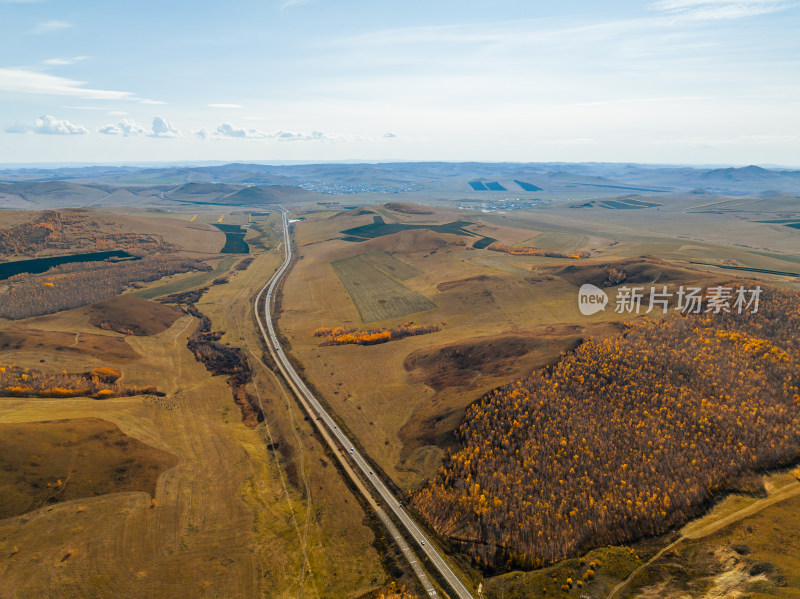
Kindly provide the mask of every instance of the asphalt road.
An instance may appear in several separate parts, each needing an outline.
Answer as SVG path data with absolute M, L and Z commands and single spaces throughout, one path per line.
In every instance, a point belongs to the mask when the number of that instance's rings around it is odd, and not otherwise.
M 418 551 L 423 552 L 445 580 L 454 594 L 461 599 L 473 599 L 470 592 L 436 550 L 390 490 L 376 474 L 348 437 L 338 427 L 336 423 L 303 382 L 284 353 L 275 331 L 271 314 L 273 306 L 275 290 L 290 267 L 292 255 L 287 212 L 282 210 L 285 256 L 285 261 L 256 297 L 255 310 L 257 321 L 273 358 L 288 383 L 329 445 L 359 489 L 373 508 L 401 549 L 429 596 L 434 597 L 438 595 L 426 573 L 406 541 L 383 508 L 390 510 L 416 544 Z M 265 292 L 263 319 L 259 309 Z

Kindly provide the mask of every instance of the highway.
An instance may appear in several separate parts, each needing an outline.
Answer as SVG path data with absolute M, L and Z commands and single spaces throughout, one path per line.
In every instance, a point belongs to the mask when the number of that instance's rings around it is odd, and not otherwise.
M 284 378 L 355 485 L 372 507 L 402 551 L 414 572 L 430 597 L 438 597 L 436 590 L 407 542 L 383 508 L 390 510 L 417 545 L 417 549 L 425 554 L 430 561 L 430 565 L 437 569 L 458 599 L 472 599 L 472 595 L 450 567 L 436 550 L 388 487 L 373 471 L 370 465 L 358 451 L 355 446 L 303 382 L 282 349 L 273 324 L 272 313 L 275 297 L 275 291 L 291 265 L 293 255 L 289 232 L 288 212 L 281 207 L 285 253 L 285 260 L 256 297 L 254 308 L 257 321 L 273 359 L 278 366 Z M 265 292 L 267 294 L 266 301 L 261 302 Z M 263 320 L 260 308 L 263 304 Z

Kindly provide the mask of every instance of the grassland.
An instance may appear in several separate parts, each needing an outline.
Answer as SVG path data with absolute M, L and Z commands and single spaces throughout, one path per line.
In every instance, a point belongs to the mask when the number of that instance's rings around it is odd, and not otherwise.
M 397 280 L 402 281 L 418 276 L 423 272 L 397 259 L 385 252 L 380 250 L 371 252 L 361 255 L 362 258 L 389 276 Z
M 175 466 L 176 460 L 171 454 L 151 447 L 122 433 L 116 425 L 96 418 L 77 419 L 26 423 L 0 423 L 0 496 L 4 499 L 0 505 L 0 520 L 59 503 L 113 493 L 139 491 L 154 495 L 158 477 L 162 472 Z
M 540 249 L 568 254 L 575 252 L 583 248 L 590 238 L 585 234 L 571 231 L 547 231 L 538 234 L 529 240 L 530 245 Z
M 267 280 L 280 260 L 277 254 L 263 253 L 244 271 L 231 271 L 228 284 L 212 286 L 197 306 L 225 333 L 221 341 L 245 348 L 256 370 L 249 391 L 259 398 L 270 418 L 253 431 L 242 424 L 225 380 L 210 375 L 185 346 L 197 320 L 184 314 L 161 332 L 136 337 L 94 327 L 86 308 L 1 326 L 20 340 L 0 350 L 3 362 L 34 363 L 41 368 L 85 370 L 104 365 L 124 363 L 126 384 L 156 383 L 167 395 L 161 398 L 140 396 L 97 401 L 85 398 L 59 399 L 4 399 L 0 406 L 0 423 L 13 424 L 96 418 L 115 424 L 123 434 L 176 457 L 177 465 L 158 476 L 153 504 L 147 491 L 131 490 L 69 500 L 0 521 L 0 596 L 52 596 L 81 598 L 89 596 L 261 597 L 353 597 L 380 590 L 388 578 L 362 508 L 338 475 L 334 465 L 296 405 L 271 372 L 261 366 L 260 340 L 252 321 L 251 294 Z M 103 348 L 117 344 L 128 349 L 115 356 Z M 12 332 L 20 330 L 35 332 L 38 338 Z
M 363 322 L 368 323 L 414 314 L 435 308 L 436 304 L 423 295 L 406 287 L 386 273 L 386 269 L 407 276 L 411 269 L 396 260 L 389 261 L 379 254 L 361 255 L 332 262 L 331 266 L 355 303 Z M 393 264 L 400 264 L 399 268 Z

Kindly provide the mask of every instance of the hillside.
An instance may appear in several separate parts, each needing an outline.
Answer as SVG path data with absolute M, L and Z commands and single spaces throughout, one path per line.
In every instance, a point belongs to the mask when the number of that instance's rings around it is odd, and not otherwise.
M 274 204 L 282 202 L 290 201 L 294 202 L 312 200 L 316 194 L 298 187 L 286 186 L 254 186 L 250 187 L 246 187 L 232 194 L 219 199 L 217 203 L 228 205 L 257 206 L 263 204 Z
M 215 194 L 227 186 L 298 187 L 328 193 L 408 193 L 421 192 L 468 193 L 470 197 L 492 197 L 498 194 L 535 195 L 572 192 L 607 193 L 643 192 L 656 194 L 689 192 L 695 190 L 738 196 L 763 193 L 770 190 L 782 193 L 800 193 L 800 171 L 753 166 L 716 168 L 656 165 L 602 163 L 500 163 L 391 162 L 387 163 L 336 163 L 281 165 L 237 163 L 207 166 L 167 166 L 160 168 L 110 167 L 0 170 L 0 181 L 9 184 L 25 182 L 40 187 L 26 190 L 3 188 L 0 193 L 16 195 L 22 200 L 41 202 L 46 206 L 62 206 L 51 202 L 75 201 L 82 196 L 78 205 L 93 204 L 103 199 L 110 190 L 96 188 L 101 185 L 127 188 L 136 195 L 141 195 L 144 187 L 161 186 L 154 195 L 172 190 L 179 196 L 190 196 L 202 189 Z M 50 191 L 44 191 L 48 185 L 56 186 Z M 208 186 L 221 186 L 212 190 Z
M 795 335 L 800 322 L 800 294 L 768 288 L 756 314 L 702 314 L 641 323 L 616 338 L 588 341 L 551 370 L 541 370 L 486 395 L 470 408 L 457 434 L 461 445 L 445 457 L 444 465 L 430 483 L 415 495 L 413 503 L 441 534 L 460 541 L 467 552 L 485 566 L 539 567 L 608 544 L 619 544 L 668 531 L 699 515 L 714 497 L 734 488 L 757 493 L 762 485 L 753 473 L 791 464 L 800 457 L 800 343 Z

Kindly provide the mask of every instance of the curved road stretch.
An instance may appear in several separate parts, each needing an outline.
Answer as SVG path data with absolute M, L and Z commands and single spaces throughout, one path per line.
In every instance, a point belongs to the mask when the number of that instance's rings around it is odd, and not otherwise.
M 437 592 L 408 544 L 356 472 L 360 471 L 364 479 L 370 482 L 377 495 L 395 516 L 431 563 L 439 572 L 459 599 L 474 599 L 471 593 L 433 547 L 413 520 L 405 511 L 398 500 L 373 471 L 370 465 L 355 448 L 355 444 L 339 429 L 336 423 L 303 382 L 282 350 L 274 327 L 271 314 L 275 290 L 291 264 L 292 252 L 289 234 L 287 211 L 281 207 L 285 252 L 285 261 L 257 295 L 254 307 L 257 321 L 270 352 L 285 379 L 296 395 L 316 426 L 359 490 L 365 497 L 395 540 L 430 597 L 438 597 Z M 267 293 L 262 323 L 259 305 L 265 292 Z

